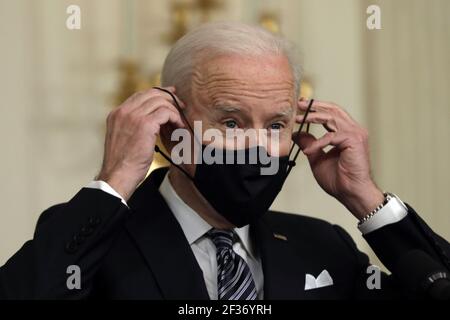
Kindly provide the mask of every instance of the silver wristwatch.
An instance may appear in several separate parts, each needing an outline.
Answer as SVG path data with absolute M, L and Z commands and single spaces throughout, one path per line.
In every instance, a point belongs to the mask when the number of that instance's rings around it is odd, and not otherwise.
M 393 212 L 394 216 L 395 214 L 400 208 L 403 213 L 403 209 L 407 211 L 407 207 L 406 206 L 399 198 L 399 197 L 392 193 L 388 192 L 383 192 L 385 198 L 383 202 L 363 218 L 359 221 L 358 225 L 360 225 L 373 217 L 378 213 L 383 210 L 389 209 Z

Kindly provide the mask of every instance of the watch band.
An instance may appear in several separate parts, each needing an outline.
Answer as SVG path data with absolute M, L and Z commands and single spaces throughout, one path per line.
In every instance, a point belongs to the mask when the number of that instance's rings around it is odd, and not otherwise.
M 364 234 L 374 231 L 384 226 L 391 224 L 396 223 L 403 219 L 408 213 L 408 209 L 406 206 L 395 194 L 386 192 L 385 195 L 385 199 L 380 209 L 374 210 L 358 223 L 358 229 Z
M 360 225 L 371 218 L 387 204 L 390 200 L 393 197 L 391 193 L 385 192 L 383 193 L 384 197 L 384 201 L 368 214 L 361 219 L 359 221 L 358 225 Z

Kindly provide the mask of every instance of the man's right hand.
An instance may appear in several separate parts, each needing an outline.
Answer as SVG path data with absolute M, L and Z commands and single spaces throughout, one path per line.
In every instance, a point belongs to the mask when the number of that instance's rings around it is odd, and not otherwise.
M 139 184 L 145 177 L 153 160 L 155 144 L 162 126 L 171 124 L 176 127 L 185 127 L 179 113 L 168 94 L 156 89 L 152 89 L 147 91 L 134 94 L 108 115 L 104 155 L 102 167 L 97 179 L 106 182 L 127 201 L 131 196 Z M 164 88 L 175 94 L 175 87 Z

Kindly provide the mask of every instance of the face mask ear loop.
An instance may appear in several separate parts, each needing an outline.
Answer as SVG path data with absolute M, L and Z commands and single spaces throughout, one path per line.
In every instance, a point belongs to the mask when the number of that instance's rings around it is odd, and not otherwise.
M 190 129 L 193 135 L 195 140 L 197 140 L 193 130 L 186 118 L 175 96 L 169 91 L 163 88 L 157 87 L 152 87 L 155 89 L 165 92 L 171 96 L 174 102 L 176 107 L 180 114 L 184 119 L 186 123 Z M 176 167 L 184 173 L 189 179 L 193 181 L 193 179 L 190 175 L 185 169 L 178 165 L 173 162 L 171 158 L 164 153 L 156 144 L 154 150 L 158 153 L 162 155 L 167 161 Z
M 155 152 L 159 153 L 160 154 L 170 163 L 176 167 L 184 173 L 189 179 L 193 181 L 193 179 L 185 169 L 184 169 L 180 166 L 174 163 L 171 158 L 164 153 L 156 144 L 155 147 Z
M 176 108 L 179 112 L 182 117 L 191 131 L 194 138 L 201 147 L 202 144 L 198 139 L 194 132 L 194 131 L 186 117 L 176 98 L 173 94 L 173 93 L 166 89 L 158 87 L 153 87 L 153 88 L 164 92 L 170 95 L 172 98 L 174 102 Z
M 308 107 L 304 115 L 303 121 L 302 122 L 297 133 L 299 134 L 302 130 L 308 115 L 311 111 L 313 103 L 314 103 L 314 99 L 311 99 L 309 103 Z M 299 147 L 295 154 L 293 159 L 291 160 L 289 160 L 289 166 L 286 175 L 287 176 L 295 165 L 296 165 L 296 160 L 301 150 Z M 289 153 L 289 157 L 290 157 L 296 144 L 294 142 Z M 309 132 L 309 129 L 310 125 L 308 122 L 307 127 L 307 132 Z

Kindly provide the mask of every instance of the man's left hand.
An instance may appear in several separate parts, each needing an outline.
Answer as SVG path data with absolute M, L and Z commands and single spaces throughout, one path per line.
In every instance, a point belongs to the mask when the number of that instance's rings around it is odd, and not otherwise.
M 318 101 L 314 101 L 311 110 L 306 119 L 305 123 L 321 124 L 328 132 L 319 139 L 310 134 L 302 132 L 298 135 L 294 135 L 294 139 L 308 159 L 315 178 L 319 184 L 326 192 L 334 197 L 350 210 L 355 217 L 361 219 L 383 202 L 384 198 L 383 194 L 373 181 L 370 172 L 370 162 L 368 142 L 368 132 L 355 121 L 340 107 L 333 103 Z M 298 109 L 305 112 L 310 102 L 301 98 L 298 102 Z M 302 123 L 304 115 L 300 115 L 295 118 L 298 123 Z M 333 146 L 327 153 L 322 149 L 328 146 Z

